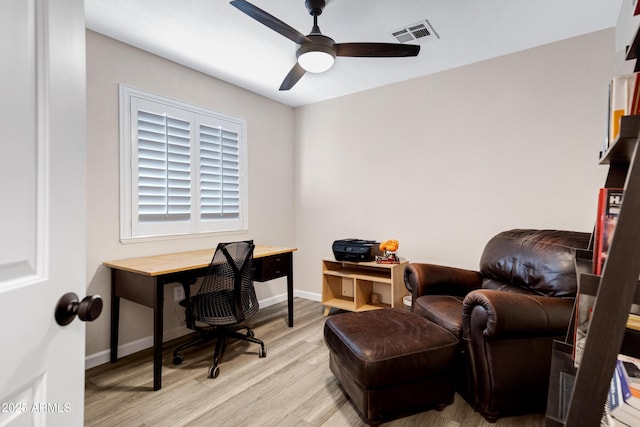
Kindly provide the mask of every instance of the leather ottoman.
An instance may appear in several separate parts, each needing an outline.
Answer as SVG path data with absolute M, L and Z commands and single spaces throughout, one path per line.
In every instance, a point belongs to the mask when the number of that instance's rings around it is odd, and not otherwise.
M 338 314 L 327 319 L 324 328 L 324 340 L 330 352 L 330 368 L 345 392 L 362 417 L 372 426 L 397 418 L 435 408 L 440 411 L 454 400 L 453 364 L 458 352 L 458 340 L 454 335 L 429 320 L 403 309 L 388 308 L 377 310 Z

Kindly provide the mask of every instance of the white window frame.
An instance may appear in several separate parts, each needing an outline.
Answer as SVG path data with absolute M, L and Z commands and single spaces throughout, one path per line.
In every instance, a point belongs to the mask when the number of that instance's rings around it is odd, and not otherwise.
M 248 203 L 246 121 L 203 108 L 129 87 L 121 84 L 119 88 L 120 150 L 120 238 L 122 242 L 181 236 L 187 237 L 211 233 L 248 231 Z M 152 116 L 158 117 L 164 114 L 188 123 L 190 175 L 190 186 L 184 199 L 189 201 L 190 211 L 186 214 L 175 218 L 159 219 L 160 215 L 156 215 L 153 221 L 142 219 L 139 210 L 138 132 L 137 115 L 139 110 L 149 111 Z M 224 132 L 232 138 L 223 140 L 230 142 L 232 151 L 227 161 L 232 167 L 232 172 L 237 165 L 237 176 L 233 176 L 232 189 L 228 191 L 222 188 L 216 189 L 220 193 L 227 194 L 228 200 L 238 200 L 231 217 L 222 214 L 216 215 L 201 213 L 201 164 L 200 159 L 201 125 L 220 132 Z

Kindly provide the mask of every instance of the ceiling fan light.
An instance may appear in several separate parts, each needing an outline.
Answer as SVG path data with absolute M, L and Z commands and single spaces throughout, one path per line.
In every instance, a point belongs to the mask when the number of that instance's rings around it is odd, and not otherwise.
M 335 59 L 335 53 L 329 48 L 324 49 L 324 46 L 314 46 L 313 48 L 306 50 L 301 49 L 298 53 L 298 64 L 308 72 L 315 73 L 321 73 L 327 71 L 333 66 Z

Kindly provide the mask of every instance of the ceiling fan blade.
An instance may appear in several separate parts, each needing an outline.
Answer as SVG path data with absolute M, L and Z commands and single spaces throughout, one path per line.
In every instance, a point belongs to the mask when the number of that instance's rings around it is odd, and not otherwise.
M 285 91 L 291 89 L 300 79 L 304 75 L 306 71 L 296 62 L 296 63 L 287 75 L 283 81 L 279 89 L 281 91 Z
M 417 56 L 420 50 L 420 45 L 389 43 L 339 43 L 335 44 L 336 56 L 357 57 L 400 57 Z
M 230 4 L 249 16 L 253 18 L 262 24 L 268 27 L 298 44 L 307 43 L 311 43 L 311 40 L 297 30 L 261 9 L 245 0 L 232 0 Z

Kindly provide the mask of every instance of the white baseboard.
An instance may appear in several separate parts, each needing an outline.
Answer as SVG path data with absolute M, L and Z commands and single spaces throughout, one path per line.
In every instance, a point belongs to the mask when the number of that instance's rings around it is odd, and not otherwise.
M 306 291 L 294 290 L 294 296 L 313 301 L 320 302 L 322 301 L 321 294 L 308 292 Z
M 137 352 L 149 348 L 153 346 L 153 336 L 148 336 L 132 342 L 122 344 L 118 346 L 118 357 L 120 358 Z M 110 362 L 110 350 L 105 350 L 91 355 L 87 355 L 85 359 L 85 369 L 89 369 L 96 366 Z M 163 341 L 166 342 L 192 332 L 192 331 L 183 326 L 177 328 L 163 330 Z
M 122 344 L 118 346 L 118 356 L 123 357 L 151 347 L 153 346 L 153 336 L 148 336 L 129 343 Z M 110 350 L 106 350 L 85 356 L 85 370 L 110 362 Z M 180 337 L 192 332 L 192 331 L 183 326 L 176 328 L 163 330 L 163 341 L 166 342 Z M 283 293 L 259 301 L 260 307 L 268 307 L 287 300 L 287 294 Z M 315 301 L 321 301 L 321 295 L 304 291 L 294 291 L 294 296 Z

